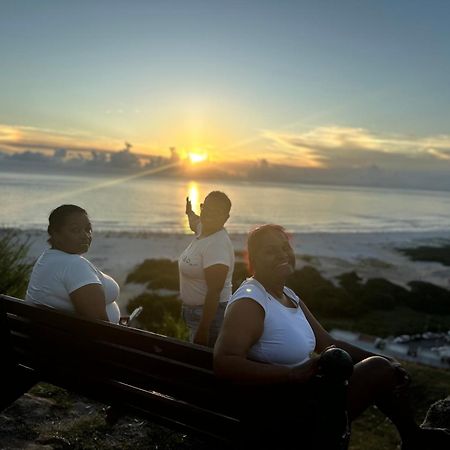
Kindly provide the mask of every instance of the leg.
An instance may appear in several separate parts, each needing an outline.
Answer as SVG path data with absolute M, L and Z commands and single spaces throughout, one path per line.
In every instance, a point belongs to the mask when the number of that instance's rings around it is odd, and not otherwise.
M 353 374 L 349 381 L 348 396 L 347 400 L 350 419 L 353 420 L 371 405 L 381 406 L 383 411 L 387 398 L 394 398 L 394 390 L 399 384 L 398 374 L 395 368 L 389 361 L 384 358 L 376 356 L 368 358 L 355 365 Z M 402 396 L 399 401 L 394 402 L 397 408 L 401 408 L 401 418 L 408 417 L 408 423 L 412 426 L 417 427 L 413 418 L 413 414 L 406 396 Z M 382 402 L 382 405 L 377 404 Z
M 202 306 L 188 306 L 183 304 L 182 309 L 182 315 L 187 327 L 189 331 L 189 342 L 192 342 L 200 322 L 202 316 L 203 308 Z
M 395 389 L 400 383 L 398 371 L 389 361 L 381 357 L 370 357 L 355 365 L 354 372 L 350 380 L 348 392 L 348 410 L 351 421 L 357 417 L 369 406 L 376 405 L 396 426 L 403 442 L 402 449 L 406 450 L 443 448 L 442 443 L 450 443 L 448 434 L 439 430 L 428 430 L 422 429 L 416 424 L 409 401 L 408 393 L 404 390 L 396 393 Z

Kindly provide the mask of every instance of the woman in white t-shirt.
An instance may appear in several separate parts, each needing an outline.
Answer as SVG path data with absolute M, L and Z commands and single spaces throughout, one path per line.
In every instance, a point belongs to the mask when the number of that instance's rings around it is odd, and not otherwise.
M 350 422 L 371 405 L 375 404 L 396 426 L 402 438 L 402 450 L 450 448 L 450 435 L 442 430 L 421 428 L 416 424 L 408 402 L 407 389 L 410 379 L 406 371 L 393 359 L 372 353 L 333 338 L 320 324 L 297 295 L 285 285 L 288 276 L 294 272 L 295 256 L 285 229 L 277 225 L 263 225 L 250 233 L 248 240 L 248 255 L 253 277 L 243 282 L 233 295 L 227 306 L 223 325 L 215 347 L 214 361 L 215 371 L 219 377 L 232 381 L 234 385 L 246 386 L 242 389 L 244 404 L 254 403 L 249 411 L 258 445 L 276 448 L 316 448 L 318 439 L 329 439 L 330 430 L 336 421 L 332 417 L 343 417 L 338 409 L 335 416 L 329 412 L 340 402 Z M 326 383 L 321 375 L 320 354 L 330 346 L 346 350 L 353 361 L 353 373 L 349 379 L 347 390 L 338 388 L 339 384 Z M 329 414 L 330 429 L 313 429 L 318 424 L 311 417 L 322 418 Z M 320 398 L 324 400 L 319 408 L 316 401 Z M 348 359 L 350 371 L 352 362 Z
M 196 233 L 195 237 L 179 258 L 180 296 L 183 303 L 183 317 L 190 332 L 190 340 L 195 343 L 213 347 L 221 326 L 226 305 L 232 293 L 232 275 L 234 267 L 234 250 L 230 239 L 224 226 L 229 217 L 231 202 L 224 192 L 214 191 L 208 194 L 201 206 L 200 216 L 196 215 L 192 210 L 189 199 L 186 199 L 186 211 L 191 229 Z
M 74 205 L 61 205 L 50 213 L 48 229 L 49 237 L 48 241 L 51 247 L 43 252 L 34 265 L 26 295 L 26 301 L 47 306 L 71 313 L 75 313 L 90 319 L 97 319 L 116 323 L 120 322 L 120 311 L 116 301 L 119 297 L 120 289 L 115 280 L 102 272 L 81 255 L 88 251 L 92 240 L 92 227 L 87 212 L 81 207 Z

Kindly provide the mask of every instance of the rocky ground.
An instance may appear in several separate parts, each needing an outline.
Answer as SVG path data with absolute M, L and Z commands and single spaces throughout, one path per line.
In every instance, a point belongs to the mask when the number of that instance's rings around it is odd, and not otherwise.
M 105 422 L 105 405 L 72 394 L 62 389 L 41 383 L 37 385 L 0 414 L 0 449 L 5 450 L 104 450 L 108 449 L 127 450 L 147 450 L 192 449 L 205 450 L 211 447 L 206 443 L 194 438 L 132 416 L 124 416 L 112 427 Z M 450 396 L 435 403 L 429 410 L 424 425 L 434 427 L 450 428 Z
M 28 393 L 24 395 L 0 414 L 0 449 L 5 450 L 63 450 L 67 449 L 84 450 L 121 449 L 145 450 L 186 449 L 207 449 L 206 444 L 193 438 L 132 416 L 124 416 L 112 427 L 105 422 L 105 405 L 71 394 L 64 390 L 45 384 L 38 384 Z

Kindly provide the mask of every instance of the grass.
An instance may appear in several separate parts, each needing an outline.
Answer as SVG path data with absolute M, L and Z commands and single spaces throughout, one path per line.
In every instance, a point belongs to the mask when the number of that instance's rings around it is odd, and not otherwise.
M 29 394 L 42 398 L 52 400 L 55 405 L 60 408 L 69 409 L 73 404 L 73 397 L 65 389 L 46 383 L 38 383 L 30 389 Z

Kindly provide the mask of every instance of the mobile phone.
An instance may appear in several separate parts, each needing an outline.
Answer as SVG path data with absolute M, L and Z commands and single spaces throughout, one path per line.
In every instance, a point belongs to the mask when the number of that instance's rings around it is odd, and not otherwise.
M 128 327 L 133 327 L 138 317 L 142 312 L 144 307 L 140 306 L 138 308 L 134 309 L 132 313 L 130 315 L 127 324 Z

